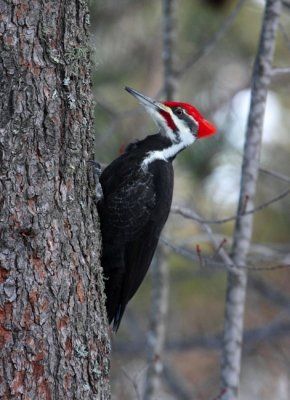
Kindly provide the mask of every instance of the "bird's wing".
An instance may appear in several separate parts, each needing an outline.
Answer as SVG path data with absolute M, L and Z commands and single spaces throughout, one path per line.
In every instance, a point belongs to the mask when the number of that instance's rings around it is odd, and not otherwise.
M 125 267 L 126 271 L 122 282 L 120 296 L 117 303 L 115 303 L 114 314 L 112 318 L 114 321 L 114 330 L 117 331 L 127 304 L 136 292 L 144 279 L 152 260 L 155 250 L 157 246 L 160 232 L 160 229 L 156 230 L 156 227 L 150 221 L 139 236 L 134 240 L 126 244 L 125 255 Z
M 133 167 L 131 162 L 126 163 L 122 155 L 105 169 L 100 179 L 104 194 L 103 200 L 98 203 L 103 242 L 102 264 L 104 272 L 107 299 L 106 304 L 109 322 L 114 321 L 114 329 L 117 330 L 126 306 L 128 302 L 140 285 L 149 267 L 158 242 L 158 238 L 170 211 L 173 182 L 173 172 L 171 163 L 157 162 L 146 172 Z
M 151 173 L 138 170 L 129 172 L 124 179 L 124 175 L 117 177 L 118 183 L 112 181 L 112 176 L 109 177 L 110 181 L 103 179 L 103 184 L 104 198 L 98 205 L 101 222 L 101 226 L 103 242 L 102 264 L 104 272 L 107 298 L 106 304 L 109 321 L 110 323 L 114 318 L 114 330 L 118 327 L 128 300 L 122 297 L 126 297 L 126 287 L 133 295 L 142 281 L 151 261 L 156 245 L 151 246 L 151 237 L 148 238 L 146 234 L 146 227 L 150 225 L 150 221 L 153 217 L 156 200 L 154 177 Z M 148 247 L 148 253 L 142 251 L 138 256 L 139 251 L 138 246 L 143 241 Z M 137 263 L 140 261 L 144 266 L 140 265 L 140 276 L 138 272 L 139 268 Z M 114 187 L 114 191 L 110 193 L 111 187 Z M 140 260 L 144 254 L 144 260 Z M 129 253 L 132 247 L 132 254 Z
M 132 298 L 142 282 L 145 276 L 150 265 L 158 243 L 160 232 L 160 227 L 155 227 L 153 223 L 149 223 L 145 229 L 143 235 L 135 240 L 127 244 L 125 254 L 126 268 L 128 275 L 128 280 L 126 283 L 127 286 L 126 291 L 126 298 L 123 299 L 127 302 Z
M 103 229 L 106 234 L 109 230 L 116 239 L 116 235 L 125 235 L 123 239 L 127 240 L 135 235 L 146 225 L 155 206 L 156 202 L 156 198 L 153 175 L 149 172 L 145 173 L 142 170 L 134 171 L 127 175 L 125 179 L 121 180 L 113 192 L 108 191 L 103 186 L 104 196 L 104 200 L 100 207 L 101 220 L 103 220 Z

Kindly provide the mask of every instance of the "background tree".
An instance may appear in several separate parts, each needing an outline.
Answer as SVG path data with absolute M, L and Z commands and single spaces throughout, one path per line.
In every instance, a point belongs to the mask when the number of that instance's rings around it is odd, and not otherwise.
M 0 324 L 1 361 L 0 366 L 0 398 L 5 399 L 23 398 L 36 399 L 106 399 L 110 397 L 108 380 L 110 348 L 104 308 L 103 287 L 99 262 L 100 242 L 97 213 L 94 201 L 94 181 L 87 161 L 93 158 L 94 146 L 91 109 L 90 51 L 88 45 L 89 13 L 85 2 L 79 0 L 58 2 L 52 1 L 29 0 L 16 2 L 0 1 L 0 66 L 1 70 L 0 167 L 0 202 L 1 206 L 0 249 Z
M 239 200 L 237 212 L 237 216 L 233 238 L 232 252 L 233 268 L 236 270 L 228 274 L 227 294 L 225 316 L 224 341 L 222 363 L 222 388 L 225 392 L 222 398 L 226 400 L 233 400 L 238 398 L 241 363 L 241 349 L 243 338 L 243 329 L 245 300 L 246 296 L 248 255 L 252 236 L 253 222 L 253 213 L 244 214 L 254 208 L 262 142 L 263 125 L 268 89 L 271 79 L 271 73 L 281 8 L 281 0 L 266 0 L 265 11 L 262 22 L 262 28 L 253 71 L 251 89 L 251 101 L 244 148 Z

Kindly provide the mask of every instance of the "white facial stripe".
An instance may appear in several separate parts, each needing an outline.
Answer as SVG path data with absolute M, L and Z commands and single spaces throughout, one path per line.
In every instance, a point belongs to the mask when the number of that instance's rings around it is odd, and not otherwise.
M 195 138 L 194 134 L 188 125 L 184 120 L 178 118 L 177 116 L 173 115 L 173 120 L 178 130 L 177 132 L 179 136 L 178 141 L 184 144 L 184 147 L 186 147 L 193 143 L 193 138 Z M 198 131 L 198 122 L 194 120 L 191 116 L 187 117 L 191 118 L 196 125 Z
M 169 107 L 166 107 L 166 111 L 169 112 L 172 119 L 176 127 L 177 128 L 175 132 L 169 127 L 167 122 L 163 116 L 157 111 L 151 108 L 146 107 L 148 112 L 151 114 L 154 120 L 161 129 L 161 133 L 169 138 L 172 143 L 173 144 L 163 150 L 149 151 L 146 156 L 141 165 L 142 169 L 147 169 L 149 164 L 156 160 L 162 160 L 167 161 L 173 157 L 180 152 L 180 151 L 194 143 L 196 139 L 196 137 L 188 124 L 183 120 L 177 117 Z M 191 119 L 196 126 L 196 132 L 198 129 L 198 122 L 191 116 L 187 115 L 187 117 Z
M 157 160 L 162 160 L 167 161 L 171 158 L 178 154 L 180 151 L 189 146 L 195 142 L 196 138 L 192 134 L 187 136 L 187 141 L 181 141 L 177 143 L 175 143 L 168 147 L 162 150 L 151 151 L 147 153 L 147 155 L 140 166 L 144 169 L 147 169 L 148 165 L 154 161 Z
M 148 112 L 150 112 L 153 117 L 153 118 L 157 124 L 161 129 L 161 133 L 166 136 L 173 142 L 177 141 L 176 140 L 176 137 L 173 131 L 168 125 L 166 120 L 165 119 L 158 111 L 151 109 L 148 108 Z M 166 110 L 166 112 L 170 112 L 172 118 L 173 114 L 170 108 L 168 107 Z

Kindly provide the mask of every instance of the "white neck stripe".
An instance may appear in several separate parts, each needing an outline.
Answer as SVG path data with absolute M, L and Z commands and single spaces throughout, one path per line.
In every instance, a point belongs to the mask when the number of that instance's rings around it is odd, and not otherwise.
M 181 151 L 195 142 L 196 138 L 195 134 L 192 130 L 186 123 L 186 122 L 180 119 L 173 113 L 171 109 L 168 110 L 170 113 L 174 123 L 176 127 L 176 132 L 174 132 L 168 125 L 165 119 L 159 112 L 154 109 L 149 108 L 148 110 L 157 124 L 161 130 L 160 134 L 166 137 L 170 140 L 172 144 L 168 147 L 161 150 L 153 150 L 148 152 L 143 160 L 141 164 L 141 168 L 145 170 L 147 169 L 149 164 L 150 164 L 156 160 L 163 160 L 167 162 L 170 159 L 174 157 Z M 195 120 L 196 124 L 196 132 L 198 128 L 198 124 Z
M 167 162 L 168 160 L 176 155 L 182 150 L 191 144 L 196 140 L 192 136 L 193 140 L 191 141 L 192 142 L 187 144 L 183 142 L 178 143 L 174 144 L 169 147 L 162 150 L 160 150 L 152 151 L 148 152 L 146 156 L 142 162 L 141 167 L 146 169 L 150 163 L 151 163 L 157 160 L 163 160 Z

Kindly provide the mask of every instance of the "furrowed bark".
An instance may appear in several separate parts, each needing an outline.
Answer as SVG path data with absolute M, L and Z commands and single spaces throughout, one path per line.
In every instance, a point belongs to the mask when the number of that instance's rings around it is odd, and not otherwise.
M 271 77 L 271 69 L 275 46 L 276 34 L 278 26 L 281 6 L 280 0 L 267 0 L 266 2 L 260 39 L 252 77 L 251 101 L 247 127 L 243 158 L 240 194 L 237 215 L 241 215 L 248 210 L 254 208 L 254 204 L 259 167 L 263 122 L 267 92 Z M 247 214 L 237 218 L 232 249 L 232 259 L 234 264 L 240 268 L 240 273 L 228 273 L 228 279 L 224 333 L 224 344 L 222 358 L 221 385 L 224 393 L 221 398 L 225 400 L 234 400 L 238 398 L 238 393 L 241 364 L 241 353 L 245 299 L 246 295 L 247 275 L 245 268 L 252 234 L 253 214 Z
M 79 0 L 57 2 L 50 0 L 0 1 L 0 47 L 1 91 L 0 146 L 0 335 L 1 348 L 0 369 L 0 399 L 106 399 L 110 397 L 108 379 L 110 346 L 107 332 L 101 271 L 99 262 L 100 242 L 97 213 L 93 197 L 93 177 L 87 162 L 93 155 L 94 148 L 91 109 L 90 59 L 88 45 L 88 30 L 89 16 L 86 2 Z

